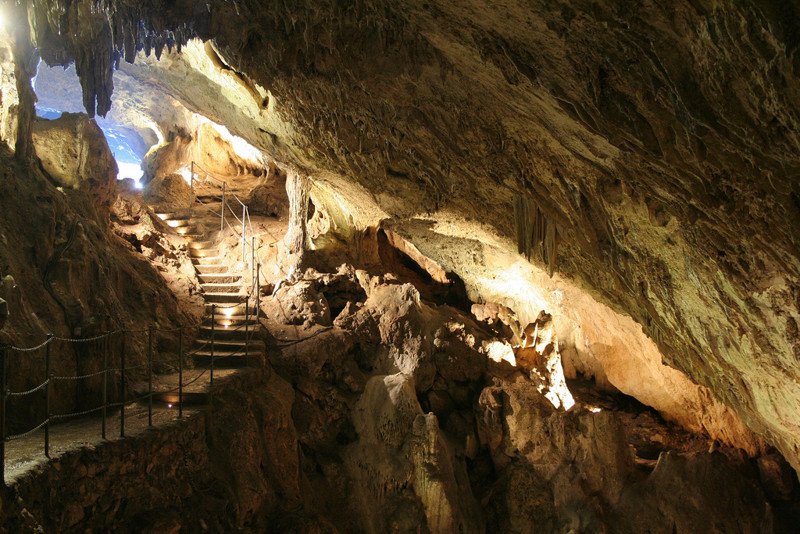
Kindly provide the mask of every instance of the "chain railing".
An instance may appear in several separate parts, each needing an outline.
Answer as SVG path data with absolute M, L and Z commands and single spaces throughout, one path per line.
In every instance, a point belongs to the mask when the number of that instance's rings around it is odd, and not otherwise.
M 186 388 L 208 374 L 207 404 L 211 404 L 211 388 L 214 382 L 216 324 L 215 319 L 217 304 L 212 307 L 211 340 L 187 352 L 184 349 L 184 326 L 164 330 L 151 325 L 146 329 L 119 329 L 88 338 L 70 338 L 47 335 L 45 341 L 28 347 L 9 345 L 0 346 L 0 484 L 5 485 L 6 459 L 6 444 L 11 441 L 23 439 L 43 430 L 43 450 L 46 457 L 51 458 L 51 428 L 55 423 L 101 413 L 101 439 L 107 439 L 109 411 L 119 410 L 119 436 L 124 439 L 126 427 L 126 406 L 135 403 L 146 402 L 148 428 L 153 426 L 154 398 L 177 393 L 178 418 L 183 418 Z M 155 346 L 160 333 L 178 333 L 176 362 L 159 358 L 158 365 L 177 367 L 177 385 L 166 390 L 155 390 L 153 383 L 155 372 Z M 68 344 L 77 355 L 75 372 L 56 374 L 53 370 L 53 361 L 54 347 L 58 344 Z M 13 391 L 8 387 L 11 358 L 26 358 L 15 367 L 26 370 L 23 376 L 16 376 L 16 383 L 36 375 L 38 369 L 43 369 L 41 381 Z M 210 345 L 210 363 L 207 369 L 194 368 L 200 373 L 186 380 L 185 361 Z M 130 366 L 126 361 L 130 351 L 130 341 L 140 341 L 146 349 L 146 363 Z M 146 393 L 130 392 L 128 385 L 130 371 L 143 370 L 146 377 Z M 91 406 L 79 405 L 72 411 L 61 413 L 54 408 L 76 398 L 96 402 Z M 243 354 L 246 360 L 250 360 L 249 346 L 256 329 L 251 327 L 244 349 L 227 354 L 226 358 Z M 14 432 L 9 431 L 9 412 L 21 415 L 14 422 Z M 20 428 L 20 421 L 36 420 L 30 428 Z M 249 319 L 242 325 L 225 331 L 239 330 L 248 326 Z M 100 358 L 79 357 L 88 356 L 90 352 L 101 354 Z M 147 336 L 144 340 L 132 338 L 137 335 Z M 249 310 L 249 295 L 246 306 Z

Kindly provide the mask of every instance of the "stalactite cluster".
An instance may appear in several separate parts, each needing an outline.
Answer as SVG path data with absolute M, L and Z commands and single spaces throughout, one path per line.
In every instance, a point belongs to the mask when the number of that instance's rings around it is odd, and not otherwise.
M 545 214 L 531 198 L 524 196 L 519 196 L 515 198 L 514 215 L 518 252 L 524 255 L 529 259 L 538 258 L 546 265 L 550 276 L 554 273 L 556 264 L 559 235 L 555 222 L 547 218 Z
M 66 65 L 74 61 L 84 94 L 84 104 L 88 114 L 105 116 L 110 109 L 113 89 L 113 72 L 123 58 L 132 64 L 138 51 L 160 58 L 164 50 L 180 49 L 189 39 L 206 33 L 210 17 L 210 7 L 183 2 L 168 6 L 163 1 L 133 2 L 110 0 L 55 0 L 45 2 L 32 2 L 31 19 L 36 41 L 42 52 L 42 57 L 48 64 Z

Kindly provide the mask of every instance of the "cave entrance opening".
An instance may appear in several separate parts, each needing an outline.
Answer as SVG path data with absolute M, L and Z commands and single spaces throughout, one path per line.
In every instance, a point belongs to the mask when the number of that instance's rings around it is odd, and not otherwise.
M 95 121 L 105 136 L 110 150 L 116 161 L 118 169 L 117 180 L 132 179 L 135 188 L 140 190 L 143 186 L 142 179 L 144 175 L 143 162 L 148 151 L 160 142 L 163 138 L 157 126 L 149 123 L 145 116 L 138 117 L 137 124 L 130 120 L 130 114 L 111 112 L 105 117 L 95 117 Z M 60 118 L 66 113 L 72 114 L 85 113 L 81 88 L 74 65 L 63 68 L 59 66 L 51 67 L 40 61 L 36 77 L 32 80 L 34 90 L 37 96 L 36 113 L 38 120 L 54 120 Z

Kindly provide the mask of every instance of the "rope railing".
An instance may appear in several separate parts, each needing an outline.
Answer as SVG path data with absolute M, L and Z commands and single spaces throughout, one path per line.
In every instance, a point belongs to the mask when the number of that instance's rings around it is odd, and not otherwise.
M 146 402 L 148 426 L 153 427 L 153 400 L 155 396 L 178 393 L 178 417 L 183 418 L 186 388 L 208 375 L 208 393 L 207 404 L 211 404 L 211 390 L 214 380 L 215 350 L 227 342 L 217 337 L 218 333 L 245 330 L 245 345 L 238 350 L 225 353 L 225 357 L 242 355 L 250 356 L 249 345 L 257 330 L 249 324 L 250 295 L 245 303 L 248 320 L 243 324 L 229 328 L 220 328 L 213 319 L 216 314 L 216 304 L 212 304 L 211 339 L 184 351 L 184 326 L 163 329 L 152 326 L 145 329 L 117 329 L 94 336 L 81 338 L 48 335 L 45 341 L 28 347 L 9 345 L 0 346 L 0 483 L 5 484 L 6 442 L 27 438 L 44 429 L 43 454 L 50 459 L 50 440 L 51 426 L 55 423 L 101 413 L 101 438 L 107 440 L 107 425 L 110 409 L 119 411 L 119 437 L 125 438 L 126 407 L 132 403 Z M 154 387 L 154 343 L 158 334 L 178 332 L 177 371 L 177 384 L 165 390 Z M 80 350 L 96 349 L 102 356 L 102 366 L 82 372 L 55 374 L 52 369 L 53 343 L 66 344 Z M 44 375 L 42 382 L 19 391 L 9 389 L 9 360 L 15 354 L 25 357 L 26 375 L 43 363 Z M 75 388 L 84 388 L 96 395 L 101 392 L 102 402 L 74 411 L 58 413 L 51 409 L 62 399 L 75 399 Z M 41 419 L 31 428 L 11 433 L 8 428 L 8 409 L 10 403 L 29 414 L 40 413 Z M 211 354 L 210 366 L 199 370 L 198 375 L 186 380 L 183 361 L 205 350 Z M 141 334 L 135 341 L 146 348 L 146 363 L 128 364 L 126 360 L 129 351 L 127 343 L 132 335 Z M 128 385 L 131 371 L 143 371 L 147 379 L 147 393 L 131 395 Z M 56 390 L 59 383 L 68 386 L 68 393 L 59 395 Z M 158 361 L 159 366 L 166 364 L 175 370 L 162 356 Z M 140 339 L 142 334 L 146 334 L 146 339 Z

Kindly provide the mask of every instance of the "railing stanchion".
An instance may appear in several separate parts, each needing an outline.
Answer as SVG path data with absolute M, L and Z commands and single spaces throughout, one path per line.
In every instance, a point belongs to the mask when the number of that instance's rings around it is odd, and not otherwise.
M 254 328 L 253 332 L 259 332 L 260 328 L 260 285 L 260 262 L 256 266 L 255 285 L 255 289 L 254 316 Z
M 51 392 L 52 388 L 51 377 L 51 344 L 49 341 L 53 339 L 53 334 L 47 334 L 48 342 L 45 348 L 45 368 L 46 382 L 47 382 L 45 391 L 46 401 L 46 408 L 44 432 L 44 452 L 46 457 L 50 459 L 50 426 L 51 404 Z
M 183 350 L 183 327 L 179 327 L 179 354 L 178 369 L 179 373 L 178 398 L 178 417 L 181 418 L 183 417 L 183 359 L 184 355 Z
M 107 436 L 107 415 L 108 393 L 108 344 L 107 340 L 103 342 L 103 396 L 102 419 L 101 434 L 103 439 L 105 440 Z
M 249 331 L 250 309 L 249 305 L 250 303 L 250 299 L 247 295 L 245 303 L 245 352 L 244 356 L 245 358 L 245 362 L 249 362 Z
M 211 405 L 212 398 L 212 394 L 214 375 L 214 360 L 215 342 L 216 304 L 212 304 L 211 317 L 211 326 L 210 359 L 210 373 L 208 397 L 209 401 L 209 405 Z
M 255 282 L 254 278 L 255 274 L 256 264 L 255 260 L 256 256 L 256 247 L 255 249 L 256 241 L 256 237 L 252 235 L 251 248 L 251 288 L 255 288 Z
M 246 207 L 243 203 L 242 208 L 242 246 L 241 244 L 242 252 L 242 259 L 243 265 L 246 261 L 246 247 L 247 243 L 246 238 L 246 227 L 245 223 L 246 219 Z
M 5 455 L 6 433 L 6 410 L 7 388 L 6 361 L 7 359 L 8 347 L 3 344 L 0 348 L 0 389 L 3 391 L 0 391 L 0 482 L 5 488 Z
M 120 437 L 125 438 L 125 412 L 126 390 L 125 384 L 126 380 L 126 342 L 127 334 L 123 330 L 122 335 L 120 354 L 120 432 Z
M 222 192 L 221 209 L 221 219 L 220 232 L 224 231 L 225 204 L 225 202 L 226 182 L 223 182 Z
M 153 337 L 154 327 L 151 325 L 148 329 L 148 351 L 147 356 L 148 378 L 148 426 L 152 427 L 152 401 L 153 397 L 152 384 L 153 373 L 152 371 L 153 349 Z

